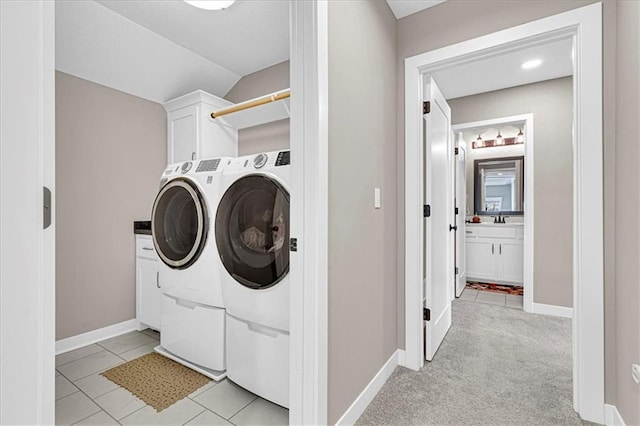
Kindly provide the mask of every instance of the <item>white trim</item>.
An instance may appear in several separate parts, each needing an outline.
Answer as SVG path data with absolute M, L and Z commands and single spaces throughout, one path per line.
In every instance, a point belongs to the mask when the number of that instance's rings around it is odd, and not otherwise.
M 55 72 L 55 8 L 53 2 L 40 0 L 27 2 L 0 2 L 0 169 L 0 424 L 53 424 L 55 420 L 54 342 L 55 334 L 55 222 L 43 231 L 43 185 L 52 190 L 52 203 L 55 203 L 55 88 L 54 76 Z M 50 208 L 55 221 L 55 204 Z M 20 176 L 20 182 L 16 183 L 16 176 Z
M 604 408 L 605 414 L 605 425 L 608 426 L 627 426 L 616 407 L 617 406 L 609 404 L 605 404 Z
M 328 31 L 327 2 L 323 0 L 296 1 L 290 0 L 291 36 L 291 134 L 290 139 L 291 157 L 291 237 L 298 238 L 298 251 L 290 254 L 291 289 L 290 300 L 290 385 L 289 424 L 327 424 L 328 352 L 328 144 Z
M 573 309 L 569 307 L 537 303 L 533 302 L 532 307 L 531 313 L 553 316 L 565 318 L 573 318 Z
M 525 312 L 533 313 L 533 304 L 535 288 L 534 287 L 533 267 L 534 263 L 534 218 L 535 212 L 534 201 L 534 116 L 532 113 L 458 124 L 451 127 L 455 133 L 471 128 L 488 127 L 498 125 L 505 125 L 511 123 L 524 123 L 525 145 L 525 180 L 524 229 L 524 253 L 523 264 L 524 274 L 523 283 L 524 293 L 523 308 Z
M 603 236 L 602 103 L 602 3 L 590 5 L 418 55 L 405 59 L 405 311 L 405 338 L 407 367 L 417 370 L 423 365 L 421 343 L 422 260 L 419 255 L 422 245 L 420 229 L 422 225 L 420 182 L 422 174 L 422 78 L 434 70 L 515 49 L 569 37 L 574 38 L 574 114 L 573 133 L 574 137 L 573 280 L 574 307 L 573 334 L 573 382 L 574 408 L 583 419 L 602 424 L 604 420 L 604 357 Z
M 358 420 L 389 378 L 397 366 L 400 365 L 399 361 L 402 356 L 402 352 L 399 348 L 391 356 L 369 383 L 358 396 L 337 422 L 336 425 L 353 425 Z
M 82 347 L 101 341 L 127 333 L 138 329 L 138 321 L 135 319 L 131 319 L 126 321 L 105 327 L 63 339 L 57 340 L 55 343 L 55 354 L 57 355 Z
M 397 350 L 398 356 L 398 366 L 400 366 L 404 367 L 405 365 L 405 351 L 401 349 L 399 349 Z

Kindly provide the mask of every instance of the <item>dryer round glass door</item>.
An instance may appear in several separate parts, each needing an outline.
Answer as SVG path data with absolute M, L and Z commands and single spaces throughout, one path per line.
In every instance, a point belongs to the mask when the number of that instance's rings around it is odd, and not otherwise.
M 230 186 L 221 199 L 216 216 L 216 241 L 221 260 L 228 273 L 241 284 L 252 289 L 266 289 L 276 284 L 285 277 L 289 269 L 289 195 L 285 188 L 275 180 L 263 175 L 249 175 L 239 179 Z
M 188 267 L 197 260 L 204 247 L 208 230 L 208 219 L 205 202 L 200 192 L 194 184 L 187 180 L 179 178 L 168 182 L 160 191 L 154 203 L 152 215 L 152 232 L 154 244 L 159 255 L 163 262 L 172 268 L 183 269 Z

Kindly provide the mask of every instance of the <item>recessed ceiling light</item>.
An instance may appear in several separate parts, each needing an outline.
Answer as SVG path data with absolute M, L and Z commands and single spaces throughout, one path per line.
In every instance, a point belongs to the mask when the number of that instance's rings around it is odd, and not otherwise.
M 521 66 L 522 69 L 531 69 L 539 66 L 540 64 L 541 66 L 542 60 L 540 59 L 533 59 L 535 60 L 530 60 L 523 63 Z
M 209 10 L 219 10 L 224 9 L 232 5 L 236 0 L 183 0 L 188 4 L 195 7 L 202 9 Z

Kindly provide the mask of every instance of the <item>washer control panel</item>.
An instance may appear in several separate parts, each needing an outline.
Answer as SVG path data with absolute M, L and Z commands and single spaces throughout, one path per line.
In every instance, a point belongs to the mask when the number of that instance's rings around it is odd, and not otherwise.
M 278 154 L 275 166 L 279 166 L 290 165 L 290 151 L 282 151 L 278 153 Z
M 255 169 L 259 169 L 263 167 L 264 167 L 268 160 L 268 155 L 266 154 L 259 154 L 254 157 L 253 161 L 253 165 Z
M 183 174 L 187 173 L 192 167 L 192 162 L 188 161 L 183 163 L 180 169 Z

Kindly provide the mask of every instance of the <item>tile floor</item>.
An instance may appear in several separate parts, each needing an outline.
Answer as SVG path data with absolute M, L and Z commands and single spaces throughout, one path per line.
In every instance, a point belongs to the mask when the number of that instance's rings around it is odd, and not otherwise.
M 523 296 L 519 295 L 513 295 L 496 293 L 487 291 L 483 291 L 475 289 L 465 288 L 460 297 L 461 300 L 474 301 L 476 302 L 519 309 L 523 309 Z
M 159 413 L 129 392 L 98 374 L 112 367 L 150 352 L 159 344 L 159 333 L 148 329 L 141 332 L 132 332 L 56 356 L 56 425 L 248 425 L 288 425 L 288 410 L 265 400 L 225 379 L 217 383 L 213 381 L 177 403 Z

